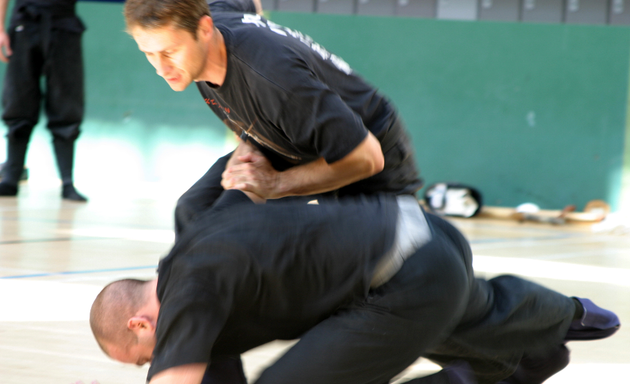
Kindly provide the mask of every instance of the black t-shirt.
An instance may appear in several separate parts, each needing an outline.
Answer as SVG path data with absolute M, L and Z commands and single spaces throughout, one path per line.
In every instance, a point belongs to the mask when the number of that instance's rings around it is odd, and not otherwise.
M 221 87 L 205 82 L 198 82 L 197 85 L 205 101 L 221 120 L 239 134 L 244 133 L 264 148 L 280 157 L 287 164 L 283 166 L 270 158 L 276 168 L 285 169 L 291 165 L 308 163 L 322 156 L 329 164 L 339 160 L 347 155 L 364 140 L 369 130 L 381 140 L 396 119 L 396 112 L 390 103 L 373 87 L 357 76 L 343 60 L 327 51 L 308 36 L 273 23 L 253 14 L 221 13 L 213 15 L 214 22 L 224 37 L 227 51 L 227 74 Z
M 254 205 L 241 191 L 231 190 L 223 193 L 211 209 L 194 223 L 185 228 L 173 249 L 160 263 L 157 292 L 161 305 L 156 332 L 157 342 L 148 378 L 166 369 L 186 364 L 211 362 L 213 356 L 235 355 L 276 339 L 294 339 L 333 313 L 341 306 L 367 294 L 375 265 L 393 244 L 398 207 L 394 196 L 360 197 L 322 205 L 310 205 L 289 202 L 281 205 Z

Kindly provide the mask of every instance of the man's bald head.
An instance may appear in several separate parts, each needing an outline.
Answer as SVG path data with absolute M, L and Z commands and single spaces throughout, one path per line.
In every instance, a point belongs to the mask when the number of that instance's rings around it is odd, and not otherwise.
M 146 288 L 151 281 L 132 279 L 125 279 L 113 282 L 106 286 L 95 299 L 90 312 L 90 326 L 98 344 L 106 354 L 112 356 L 107 345 L 113 345 L 122 348 L 138 343 L 137 337 L 132 330 L 128 328 L 128 322 L 150 299 Z

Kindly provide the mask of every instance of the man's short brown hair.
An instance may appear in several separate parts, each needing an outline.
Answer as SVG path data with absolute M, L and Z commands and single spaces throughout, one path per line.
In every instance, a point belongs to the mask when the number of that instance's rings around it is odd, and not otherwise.
M 205 0 L 127 0 L 124 7 L 124 15 L 128 32 L 134 27 L 140 27 L 144 29 L 160 28 L 170 25 L 188 31 L 196 38 L 199 21 L 204 15 L 211 16 L 209 7 Z

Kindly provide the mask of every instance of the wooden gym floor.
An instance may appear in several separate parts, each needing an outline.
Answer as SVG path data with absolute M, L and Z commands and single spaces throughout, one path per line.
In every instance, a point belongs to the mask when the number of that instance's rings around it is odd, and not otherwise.
M 94 297 L 106 283 L 122 277 L 152 278 L 159 258 L 167 252 L 172 241 L 172 209 L 179 190 L 160 194 L 160 186 L 150 185 L 134 188 L 134 194 L 97 191 L 93 187 L 88 204 L 66 202 L 59 199 L 59 186 L 55 183 L 30 180 L 21 189 L 18 198 L 0 198 L 0 384 L 78 383 L 122 384 L 144 382 L 147 367 L 124 366 L 105 357 L 94 342 L 87 323 L 89 308 Z M 615 311 L 624 322 L 630 321 L 630 235 L 593 233 L 589 226 L 554 226 L 543 224 L 525 224 L 485 219 L 452 220 L 470 239 L 475 255 L 475 266 L 479 274 L 486 277 L 504 273 L 519 274 L 570 296 L 588 297 L 600 305 Z M 602 341 L 569 343 L 572 354 L 571 365 L 547 383 L 565 383 L 622 382 L 630 369 L 630 327 L 623 327 L 614 337 Z M 259 370 L 275 358 L 289 344 L 275 343 L 250 352 L 244 356 L 248 376 L 253 379 Z M 428 361 L 420 360 L 406 372 L 406 376 L 418 376 L 436 369 Z

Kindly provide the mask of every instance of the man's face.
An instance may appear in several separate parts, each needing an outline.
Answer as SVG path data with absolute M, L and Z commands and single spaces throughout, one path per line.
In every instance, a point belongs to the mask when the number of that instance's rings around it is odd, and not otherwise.
M 185 30 L 170 25 L 159 28 L 146 29 L 136 26 L 131 30 L 131 34 L 137 43 L 140 51 L 144 52 L 148 60 L 154 67 L 158 75 L 164 78 L 172 89 L 176 91 L 183 91 L 192 82 L 199 79 L 206 65 L 208 45 L 202 38 L 195 39 L 191 33 Z

